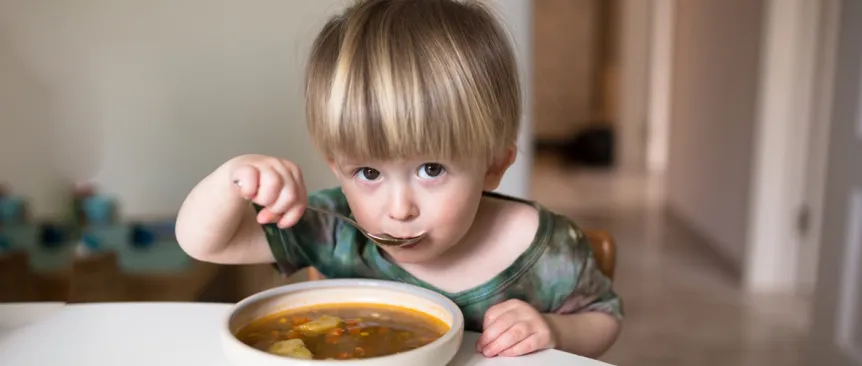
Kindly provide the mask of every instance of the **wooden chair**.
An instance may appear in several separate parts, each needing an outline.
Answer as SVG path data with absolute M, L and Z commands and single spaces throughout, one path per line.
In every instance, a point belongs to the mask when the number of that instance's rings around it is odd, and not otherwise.
M 596 260 L 596 263 L 602 273 L 613 282 L 616 264 L 616 244 L 614 239 L 608 232 L 601 230 L 583 230 L 588 240 Z
M 601 230 L 584 230 L 595 257 L 597 265 L 602 273 L 611 280 L 614 279 L 616 260 L 616 245 L 614 239 L 608 232 Z M 325 278 L 316 268 L 308 267 L 308 279 L 313 281 Z

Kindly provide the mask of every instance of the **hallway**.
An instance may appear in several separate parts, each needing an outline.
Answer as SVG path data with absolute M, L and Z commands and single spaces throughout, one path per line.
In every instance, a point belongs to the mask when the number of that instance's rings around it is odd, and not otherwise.
M 626 316 L 622 334 L 617 343 L 602 359 L 615 365 L 664 366 L 687 365 L 717 366 L 744 365 L 774 365 L 791 366 L 802 365 L 807 325 L 807 302 L 800 298 L 780 296 L 749 296 L 739 290 L 734 277 L 724 264 L 711 256 L 702 239 L 663 211 L 661 179 L 638 176 L 619 176 L 611 173 L 579 171 L 563 167 L 553 156 L 538 154 L 533 168 L 532 197 L 549 208 L 572 217 L 580 226 L 608 230 L 614 235 L 618 246 L 616 288 L 623 298 Z

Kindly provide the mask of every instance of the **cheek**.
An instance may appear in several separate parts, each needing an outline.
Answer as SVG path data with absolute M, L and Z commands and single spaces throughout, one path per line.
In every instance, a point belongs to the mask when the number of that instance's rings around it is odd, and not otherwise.
M 481 197 L 481 190 L 462 189 L 457 190 L 443 197 L 438 197 L 428 204 L 428 208 L 425 213 L 430 213 L 433 218 L 433 223 L 429 223 L 450 235 L 461 235 L 469 228 L 472 223 L 478 208 L 478 204 Z
M 357 222 L 364 228 L 368 230 L 375 231 L 378 229 L 376 224 L 377 220 L 374 217 L 374 207 L 372 204 L 373 199 L 369 199 L 368 195 L 356 191 L 356 188 L 342 187 L 343 192 L 346 197 L 352 213 Z

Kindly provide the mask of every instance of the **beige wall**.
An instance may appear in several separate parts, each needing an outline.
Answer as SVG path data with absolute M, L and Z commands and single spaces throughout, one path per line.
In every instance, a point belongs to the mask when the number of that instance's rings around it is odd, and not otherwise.
M 591 109 L 593 93 L 602 92 L 594 89 L 593 78 L 596 71 L 594 58 L 597 12 L 596 0 L 534 0 L 533 5 L 533 34 L 535 86 L 534 95 L 535 137 L 542 139 L 553 139 L 566 138 L 579 127 L 591 121 L 596 111 Z
M 678 1 L 672 93 L 668 177 L 668 197 L 670 209 L 715 243 L 716 249 L 737 264 L 741 265 L 746 243 L 754 139 L 759 59 L 759 44 L 762 22 L 762 0 L 704 0 L 700 1 Z
M 290 158 L 300 165 L 311 190 L 336 183 L 311 144 L 305 131 L 301 80 L 304 63 L 311 41 L 327 15 L 340 10 L 347 0 L 257 1 L 163 0 L 124 2 L 109 0 L 80 0 L 76 1 L 1 1 L 0 11 L 0 181 L 7 179 L 17 192 L 32 197 L 38 217 L 57 216 L 65 207 L 63 178 L 92 179 L 107 192 L 121 197 L 124 217 L 171 217 L 194 184 L 224 161 L 241 153 L 264 153 Z M 502 15 L 512 22 L 522 61 L 529 46 L 529 19 L 520 0 L 499 0 Z M 511 194 L 525 195 L 531 156 L 523 155 L 505 178 L 502 189 Z
M 25 162 L 38 167 L 16 168 L 0 173 L 10 178 L 16 191 L 33 196 L 40 216 L 50 216 L 60 203 L 45 193 L 45 175 L 93 179 L 106 191 L 122 198 L 123 214 L 133 217 L 169 216 L 175 214 L 186 193 L 203 176 L 233 155 L 255 152 L 294 158 L 303 168 L 310 185 L 316 187 L 333 183 L 329 172 L 314 152 L 304 132 L 300 77 L 310 41 L 327 14 L 341 1 L 248 1 L 164 0 L 137 2 L 118 2 L 106 0 L 84 0 L 71 2 L 40 2 L 22 1 L 0 2 L 0 71 L 13 82 L 0 84 L 1 93 L 18 97 L 8 102 L 14 108 L 2 110 L 3 142 L 15 141 L 38 153 L 37 159 L 19 155 L 3 157 L 4 165 L 11 166 Z M 47 168 L 52 160 L 61 170 Z

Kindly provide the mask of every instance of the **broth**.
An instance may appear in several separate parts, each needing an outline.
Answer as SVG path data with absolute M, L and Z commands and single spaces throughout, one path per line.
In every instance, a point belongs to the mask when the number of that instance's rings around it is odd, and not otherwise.
M 282 311 L 256 320 L 239 330 L 235 336 L 242 342 L 259 350 L 282 356 L 309 359 L 351 359 L 377 357 L 408 351 L 425 345 L 439 338 L 449 330 L 449 326 L 435 317 L 412 309 L 390 305 L 363 303 L 339 303 L 318 305 Z

